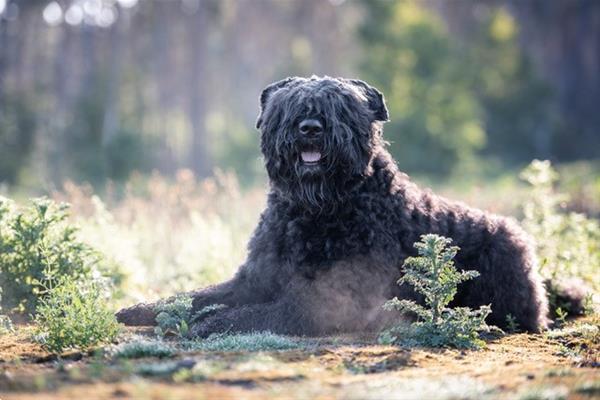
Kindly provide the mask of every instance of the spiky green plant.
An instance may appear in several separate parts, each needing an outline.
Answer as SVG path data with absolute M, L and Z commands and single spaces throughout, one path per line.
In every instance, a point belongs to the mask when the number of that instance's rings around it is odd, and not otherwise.
M 582 279 L 597 293 L 600 289 L 600 276 L 599 272 L 600 258 L 600 224 L 595 220 L 589 218 L 582 214 L 566 211 L 564 207 L 568 199 L 567 195 L 556 192 L 555 185 L 560 177 L 549 161 L 534 160 L 530 165 L 521 172 L 521 178 L 530 185 L 530 195 L 523 207 L 524 218 L 522 223 L 524 227 L 536 240 L 536 250 L 540 263 L 540 272 L 551 284 L 546 286 L 549 292 L 550 305 L 555 314 L 560 307 L 564 317 L 565 310 L 570 308 L 568 304 L 559 304 L 556 290 L 560 285 L 554 284 L 571 277 Z
M 451 239 L 432 234 L 421 236 L 421 241 L 414 244 L 418 252 L 419 257 L 408 257 L 403 266 L 404 274 L 397 284 L 411 284 L 416 291 L 424 296 L 425 307 L 410 300 L 394 298 L 384 304 L 385 310 L 395 310 L 415 315 L 417 319 L 414 323 L 407 325 L 402 323 L 386 330 L 382 333 L 380 340 L 385 343 L 439 347 L 449 346 L 461 348 L 479 348 L 483 343 L 479 338 L 479 332 L 491 330 L 484 319 L 492 312 L 490 306 L 483 306 L 476 310 L 465 307 L 451 308 L 447 307 L 454 297 L 460 283 L 480 276 L 477 271 L 457 271 L 453 260 L 460 248 L 450 245 Z
M 2 314 L 1 299 L 2 291 L 0 287 L 0 335 L 1 335 L 15 331 L 11 320 L 9 316 Z
M 165 301 L 160 302 L 155 308 L 157 325 L 155 329 L 156 334 L 162 337 L 169 336 L 175 336 L 181 338 L 185 337 L 189 331 L 189 325 L 199 318 L 205 317 L 219 310 L 228 307 L 223 304 L 215 304 L 207 306 L 192 315 L 192 306 L 193 298 L 186 294 L 179 294 Z
M 68 222 L 68 205 L 56 203 L 45 198 L 33 199 L 27 207 L 17 207 L 15 203 L 0 196 L 0 287 L 3 291 L 2 304 L 8 311 L 15 311 L 34 314 L 39 300 L 45 294 L 41 284 L 45 278 L 44 274 L 51 271 L 55 278 L 62 277 L 77 280 L 86 280 L 98 275 L 109 276 L 117 283 L 121 277 L 115 264 L 108 261 L 102 254 L 78 239 L 76 227 Z
M 306 346 L 302 341 L 279 335 L 267 331 L 265 332 L 239 333 L 237 334 L 214 334 L 205 339 L 189 342 L 184 346 L 190 350 L 196 351 L 200 350 L 205 351 L 218 351 L 222 352 L 235 351 L 246 351 L 250 352 L 263 351 L 272 351 L 298 349 Z
M 74 281 L 76 280 L 62 276 L 55 279 L 51 277 L 46 279 L 42 285 L 45 294 L 39 301 L 35 318 L 36 326 L 36 337 L 41 344 L 50 351 L 59 353 L 67 349 L 86 349 L 100 344 L 114 341 L 121 330 L 112 310 L 108 307 L 110 292 L 105 284 L 99 280 Z
M 133 359 L 138 358 L 153 357 L 164 358 L 173 356 L 175 353 L 175 349 L 170 345 L 160 340 L 152 340 L 142 338 L 120 344 L 113 349 L 112 353 L 114 357 L 118 358 Z
M 173 336 L 182 337 L 186 336 L 189 330 L 189 323 L 192 311 L 192 297 L 182 294 L 181 295 L 177 295 L 167 301 L 160 302 L 155 309 L 156 314 L 157 312 L 156 321 L 157 325 L 155 329 L 155 333 L 160 336 Z

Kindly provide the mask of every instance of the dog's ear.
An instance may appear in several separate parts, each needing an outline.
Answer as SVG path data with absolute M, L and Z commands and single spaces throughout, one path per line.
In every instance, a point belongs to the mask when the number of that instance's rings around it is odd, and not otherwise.
M 349 79 L 347 81 L 360 88 L 363 90 L 365 95 L 366 95 L 369 107 L 373 112 L 374 117 L 376 121 L 380 121 L 385 122 L 389 121 L 389 116 L 384 97 L 380 91 L 373 87 L 369 85 L 365 82 L 357 79 Z
M 288 85 L 288 84 L 294 80 L 294 78 L 288 77 L 288 78 L 275 82 L 267 86 L 262 92 L 260 96 L 260 112 L 256 122 L 256 128 L 259 129 L 262 123 L 262 117 L 266 107 L 267 102 L 273 93 L 277 90 Z

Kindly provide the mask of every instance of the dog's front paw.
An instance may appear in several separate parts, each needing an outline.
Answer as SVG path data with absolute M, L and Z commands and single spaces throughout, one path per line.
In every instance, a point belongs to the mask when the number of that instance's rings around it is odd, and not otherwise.
M 156 320 L 155 322 L 156 315 L 153 304 L 141 303 L 130 307 L 122 309 L 115 314 L 117 321 L 129 326 L 152 326 L 156 325 Z
M 222 311 L 227 309 L 229 307 L 224 304 L 211 304 L 213 305 L 206 306 L 201 309 L 193 314 L 189 322 L 192 324 L 198 323 L 213 316 Z
M 188 336 L 192 338 L 205 338 L 213 334 L 220 334 L 235 331 L 235 326 L 234 321 L 224 316 L 218 314 L 206 318 L 196 322 L 192 323 Z

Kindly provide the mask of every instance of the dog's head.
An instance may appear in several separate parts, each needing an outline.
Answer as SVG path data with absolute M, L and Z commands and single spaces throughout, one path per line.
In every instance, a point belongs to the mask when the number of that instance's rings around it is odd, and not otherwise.
M 261 148 L 270 180 L 275 189 L 292 200 L 310 209 L 324 210 L 337 203 L 368 174 L 373 154 L 382 146 L 381 131 L 382 123 L 388 120 L 388 114 L 382 94 L 378 90 L 359 80 L 324 77 L 301 78 L 295 77 L 276 82 L 265 88 L 260 97 L 261 109 L 256 125 L 261 132 Z

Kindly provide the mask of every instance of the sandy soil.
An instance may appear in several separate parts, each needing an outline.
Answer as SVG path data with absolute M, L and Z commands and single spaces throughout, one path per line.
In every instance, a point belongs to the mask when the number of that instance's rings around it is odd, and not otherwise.
M 67 398 L 90 399 L 256 399 L 269 398 L 326 399 L 418 399 L 422 398 L 433 399 L 516 399 L 585 399 L 600 398 L 600 344 L 598 340 L 582 341 L 575 336 L 557 338 L 546 335 L 517 334 L 489 341 L 485 349 L 477 351 L 465 351 L 450 349 L 406 349 L 372 344 L 373 340 L 342 337 L 316 340 L 304 350 L 251 353 L 185 352 L 167 360 L 149 359 L 119 361 L 90 353 L 70 352 L 59 358 L 49 354 L 31 340 L 31 328 L 20 326 L 16 333 L 0 336 L 0 399 L 52 399 Z M 138 368 L 141 364 L 162 366 L 177 365 L 178 372 L 144 376 Z M 128 334 L 143 334 L 147 331 L 131 329 Z

